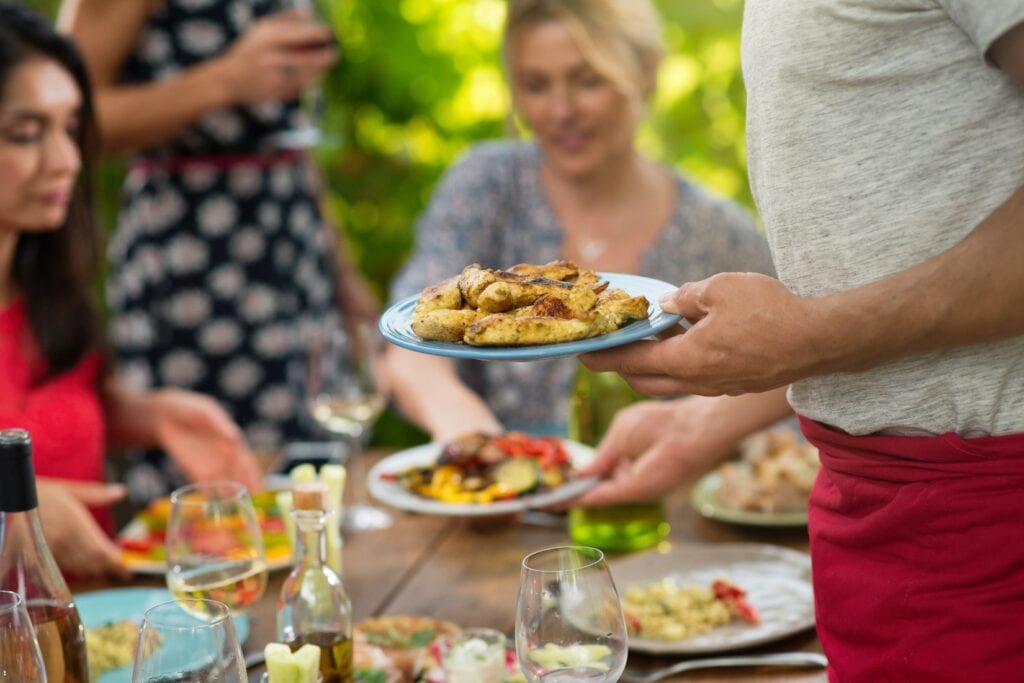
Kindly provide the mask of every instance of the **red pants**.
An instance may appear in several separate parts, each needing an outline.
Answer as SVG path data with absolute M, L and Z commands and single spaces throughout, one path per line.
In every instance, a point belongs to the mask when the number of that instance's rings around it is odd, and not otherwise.
M 820 449 L 822 468 L 811 496 L 809 524 L 818 633 L 829 662 L 829 681 L 847 683 L 964 681 L 999 682 L 1024 681 L 1024 434 L 963 440 L 954 434 L 931 437 L 850 436 L 801 417 L 801 430 Z

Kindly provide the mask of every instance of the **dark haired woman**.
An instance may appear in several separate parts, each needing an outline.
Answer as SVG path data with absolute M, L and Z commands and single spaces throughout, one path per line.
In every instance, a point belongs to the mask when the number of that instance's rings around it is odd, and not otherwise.
M 33 435 L 36 473 L 43 479 L 41 507 L 46 532 L 59 564 L 79 574 L 118 572 L 117 553 L 96 523 L 110 530 L 109 512 L 94 509 L 95 520 L 84 512 L 84 505 L 117 496 L 87 485 L 104 481 L 103 459 L 108 441 L 126 445 L 158 445 L 167 451 L 191 479 L 231 478 L 255 487 L 259 484 L 258 470 L 235 425 L 213 400 L 196 394 L 168 389 L 143 393 L 129 390 L 111 379 L 103 360 L 104 342 L 92 300 L 100 242 L 93 217 L 88 161 L 94 137 L 91 95 L 84 68 L 74 46 L 35 13 L 16 5 L 0 3 L 0 308 L 0 428 L 24 427 Z

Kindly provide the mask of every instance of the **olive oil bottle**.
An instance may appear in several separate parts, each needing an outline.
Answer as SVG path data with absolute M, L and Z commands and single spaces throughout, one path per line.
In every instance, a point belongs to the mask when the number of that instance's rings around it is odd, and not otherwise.
M 321 647 L 320 671 L 324 683 L 353 683 L 351 603 L 339 576 L 327 563 L 327 521 L 334 518 L 328 514 L 328 488 L 324 483 L 313 482 L 295 485 L 292 496 L 296 529 L 296 565 L 283 584 L 278 605 L 278 637 L 294 651 L 310 643 Z

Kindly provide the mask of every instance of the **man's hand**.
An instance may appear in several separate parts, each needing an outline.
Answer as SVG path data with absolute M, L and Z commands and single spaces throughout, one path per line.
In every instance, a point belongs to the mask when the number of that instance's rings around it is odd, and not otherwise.
M 617 371 L 639 392 L 650 395 L 698 394 L 703 395 L 737 394 L 769 390 L 813 374 L 834 349 L 815 345 L 818 317 L 814 300 L 799 298 L 788 291 L 778 280 L 760 274 L 724 273 L 699 282 L 685 284 L 660 302 L 664 310 L 679 314 L 694 324 L 686 332 L 655 342 L 641 342 L 623 347 L 584 355 L 580 359 L 593 371 Z
M 45 538 L 49 547 L 61 569 L 83 579 L 110 577 L 126 579 L 131 575 L 121 563 L 119 550 L 94 520 L 87 507 L 105 507 L 123 498 L 126 492 L 121 485 L 75 481 L 40 477 L 37 481 L 40 514 Z
M 238 481 L 253 491 L 262 489 L 262 477 L 258 464 L 249 450 L 239 429 L 217 402 L 205 395 L 178 389 L 162 389 L 153 393 L 150 399 L 157 442 L 178 464 L 192 481 L 227 480 Z

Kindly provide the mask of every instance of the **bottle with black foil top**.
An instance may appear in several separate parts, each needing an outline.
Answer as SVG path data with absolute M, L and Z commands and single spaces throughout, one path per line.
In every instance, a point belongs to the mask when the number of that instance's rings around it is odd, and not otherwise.
M 21 594 L 34 627 L 46 670 L 48 683 L 85 683 L 89 681 L 84 629 L 70 592 L 45 541 L 39 514 L 30 435 L 21 429 L 0 430 L 0 589 L 13 591 Z

